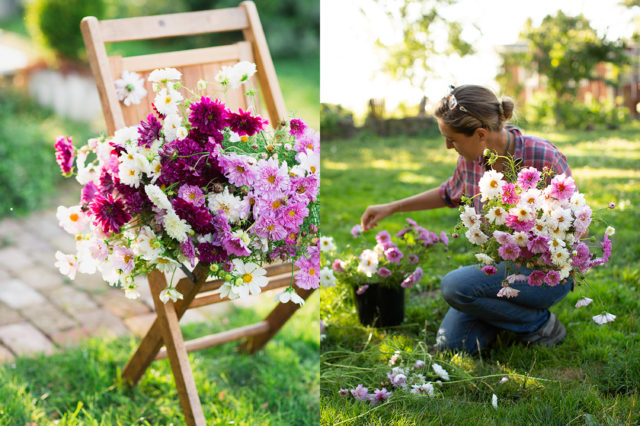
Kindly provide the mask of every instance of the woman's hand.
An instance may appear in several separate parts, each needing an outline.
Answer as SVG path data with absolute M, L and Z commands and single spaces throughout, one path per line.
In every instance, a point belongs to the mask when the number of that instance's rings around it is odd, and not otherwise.
M 379 221 L 393 214 L 392 207 L 388 204 L 382 204 L 380 205 L 376 205 L 368 206 L 364 212 L 361 218 L 361 225 L 364 231 L 368 231 L 377 225 Z

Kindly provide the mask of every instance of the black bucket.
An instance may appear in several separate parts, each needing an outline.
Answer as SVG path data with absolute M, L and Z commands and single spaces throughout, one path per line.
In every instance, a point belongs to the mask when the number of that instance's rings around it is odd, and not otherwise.
M 395 326 L 401 324 L 404 320 L 404 295 L 405 289 L 401 287 L 386 287 L 375 284 L 371 284 L 365 292 L 361 294 L 354 293 L 355 302 L 360 322 L 365 326 L 384 327 Z

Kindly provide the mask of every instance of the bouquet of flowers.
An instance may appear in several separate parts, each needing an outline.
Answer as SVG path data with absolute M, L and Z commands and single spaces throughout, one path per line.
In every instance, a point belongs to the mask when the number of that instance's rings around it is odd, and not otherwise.
M 336 278 L 341 282 L 355 288 L 358 294 L 362 294 L 373 284 L 390 287 L 398 287 L 409 288 L 421 281 L 423 274 L 422 268 L 418 264 L 431 248 L 441 244 L 448 247 L 448 238 L 444 232 L 438 235 L 420 226 L 414 220 L 407 218 L 408 226 L 395 235 L 399 242 L 394 241 L 389 232 L 385 230 L 379 232 L 375 237 L 377 244 L 371 249 L 367 248 L 356 254 L 352 254 L 343 259 L 335 259 L 332 263 L 332 268 L 324 267 L 321 272 L 321 279 L 325 285 L 334 285 Z M 334 251 L 336 247 L 332 238 L 322 236 L 320 240 L 321 251 L 326 252 Z M 354 229 L 354 235 L 359 235 L 358 231 Z
M 531 167 L 517 171 L 513 159 L 485 151 L 489 164 L 494 164 L 498 158 L 505 158 L 508 165 L 504 174 L 493 170 L 486 171 L 479 182 L 481 200 L 484 204 L 484 213 L 477 212 L 473 207 L 461 206 L 460 225 L 467 228 L 466 237 L 473 244 L 479 246 L 480 252 L 474 256 L 485 266 L 480 267 L 488 276 L 497 273 L 496 263 L 507 261 L 517 265 L 524 265 L 533 271 L 528 276 L 512 274 L 506 277 L 498 297 L 516 297 L 519 291 L 510 287 L 513 282 L 526 280 L 530 286 L 557 286 L 570 276 L 577 282 L 593 267 L 606 263 L 611 255 L 612 244 L 609 238 L 615 231 L 613 227 L 608 227 L 601 243 L 603 257 L 595 257 L 586 239 L 592 219 L 592 210 L 586 202 L 584 195 L 578 192 L 573 178 L 563 174 L 554 176 L 551 170 L 540 171 Z M 612 202 L 610 208 L 616 207 Z
M 293 260 L 299 269 L 294 282 L 304 290 L 319 286 L 319 250 L 317 246 L 319 167 L 319 135 L 298 118 L 278 123 L 276 128 L 268 127 L 267 121 L 249 111 L 232 111 L 220 100 L 198 95 L 181 86 L 179 70 L 169 68 L 153 71 L 149 76 L 156 94 L 153 104 L 154 112 L 138 125 L 117 130 L 114 136 L 92 139 L 76 151 L 70 138 L 59 137 L 55 144 L 57 160 L 65 176 L 74 175 L 82 186 L 80 203 L 70 207 L 59 206 L 57 214 L 61 226 L 76 237 L 77 254 L 56 253 L 57 265 L 62 273 L 73 279 L 77 271 L 89 274 L 99 272 L 109 284 L 124 288 L 127 297 L 139 297 L 134 279 L 156 269 L 172 275 L 178 267 L 193 268 L 198 261 L 209 265 L 210 277 L 224 279 L 220 294 L 231 299 L 259 293 L 268 282 L 263 264 L 276 260 Z M 238 87 L 255 73 L 255 64 L 242 62 L 233 67 L 224 67 L 215 79 L 224 87 Z M 120 100 L 137 103 L 144 94 L 134 86 L 143 80 L 128 74 Z M 182 298 L 172 282 L 160 295 L 164 302 Z M 282 301 L 303 302 L 291 286 L 278 297 Z M 197 90 L 203 90 L 209 84 L 201 80 Z M 184 99 L 182 93 L 190 93 L 193 99 Z

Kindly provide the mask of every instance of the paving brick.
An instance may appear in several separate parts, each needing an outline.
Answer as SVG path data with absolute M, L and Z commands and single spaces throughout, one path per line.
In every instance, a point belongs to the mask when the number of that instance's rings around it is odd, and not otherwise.
M 52 211 L 38 212 L 33 214 L 23 221 L 22 224 L 23 228 L 31 232 L 40 237 L 45 241 L 69 234 L 60 227 L 57 220 L 55 210 L 50 210 Z
M 44 268 L 50 269 L 59 274 L 58 269 L 55 265 L 56 261 L 55 254 L 55 250 L 53 249 L 49 251 L 37 251 L 30 254 L 35 264 Z
M 76 253 L 76 243 L 74 238 L 71 234 L 66 234 L 52 238 L 47 241 L 55 250 L 59 250 L 66 254 Z
M 124 322 L 128 329 L 132 331 L 135 336 L 140 337 L 144 336 L 147 332 L 151 326 L 156 317 L 155 313 L 150 313 L 148 314 L 140 315 L 124 319 Z
M 27 230 L 28 231 L 23 232 L 20 236 L 15 242 L 14 246 L 24 250 L 27 252 L 40 251 L 47 251 L 51 252 L 53 249 L 51 245 L 44 240 L 41 236 L 33 233 L 38 231 L 33 229 L 31 232 Z
M 33 261 L 31 257 L 24 251 L 16 247 L 11 246 L 0 249 L 0 268 L 6 271 L 18 271 L 22 269 L 30 267 L 33 265 Z
M 44 304 L 35 305 L 25 308 L 20 311 L 22 315 L 46 334 L 51 335 L 62 330 L 68 329 L 76 326 L 77 324 L 73 319 L 49 302 L 42 303 Z
M 12 279 L 0 283 L 0 300 L 10 307 L 16 309 L 26 307 L 30 305 L 39 304 L 45 301 L 44 297 L 37 291 L 33 289 L 23 282 L 17 279 Z
M 48 354 L 52 354 L 55 348 L 52 342 L 39 330 L 31 324 L 27 322 L 13 324 L 0 327 L 0 341 L 12 351 L 15 355 L 27 355 L 42 352 Z
M 19 237 L 23 231 L 19 220 L 8 218 L 0 221 L 0 240 L 3 239 L 12 242 L 16 241 Z
M 126 298 L 122 289 L 107 289 L 109 290 L 101 294 L 97 294 L 93 296 L 94 300 L 112 313 L 120 318 L 126 318 L 143 314 L 150 312 L 149 306 L 139 300 L 134 300 Z
M 97 309 L 98 305 L 84 292 L 80 291 L 69 285 L 65 285 L 46 293 L 50 299 L 59 307 L 72 314 L 79 311 L 86 311 L 92 309 Z
M 73 283 L 74 286 L 82 289 L 92 294 L 96 294 L 103 293 L 109 290 L 109 284 L 105 282 L 102 278 L 101 274 L 98 272 L 95 274 L 91 274 L 79 273 L 77 274 Z
M 18 312 L 10 308 L 2 303 L 0 303 L 0 326 L 14 323 L 23 321 L 23 319 Z
M 16 276 L 24 283 L 35 289 L 53 289 L 61 286 L 64 284 L 63 275 L 54 271 L 52 268 L 46 268 L 40 265 L 33 265 L 35 266 L 16 272 Z
M 15 359 L 13 354 L 9 349 L 2 345 L 0 345 L 0 364 L 7 362 L 11 362 Z
M 89 311 L 81 311 L 74 313 L 74 316 L 83 328 L 92 335 L 95 335 L 109 337 L 116 337 L 130 334 L 129 330 L 119 318 L 104 309 L 94 309 Z
M 78 344 L 84 340 L 90 337 L 90 333 L 83 327 L 79 327 L 57 332 L 50 336 L 53 341 L 58 345 L 63 347 L 67 347 L 74 346 Z

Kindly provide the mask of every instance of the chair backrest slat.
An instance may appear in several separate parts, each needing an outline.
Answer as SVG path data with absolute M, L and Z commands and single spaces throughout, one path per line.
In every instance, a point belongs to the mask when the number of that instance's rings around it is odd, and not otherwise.
M 286 116 L 284 102 L 255 5 L 249 1 L 244 1 L 237 8 L 167 15 L 100 21 L 93 17 L 84 18 L 81 25 L 90 63 L 98 89 L 109 134 L 122 127 L 136 124 L 150 113 L 155 95 L 151 83 L 147 81 L 149 73 L 154 69 L 172 67 L 183 72 L 183 86 L 196 91 L 197 81 L 201 79 L 210 83 L 206 90 L 197 93 L 223 100 L 228 107 L 234 110 L 250 108 L 258 114 L 263 101 L 270 122 L 275 126 Z M 105 44 L 109 42 L 230 31 L 241 30 L 245 40 L 229 45 L 129 57 L 107 56 Z M 247 96 L 245 91 L 256 88 L 253 79 L 237 89 L 230 89 L 223 93 L 214 78 L 223 66 L 230 66 L 244 60 L 256 63 L 261 99 Z M 148 94 L 139 105 L 126 106 L 118 100 L 114 84 L 124 70 L 140 74 L 144 79 Z M 188 94 L 183 89 L 183 97 Z
M 104 42 L 114 42 L 173 37 L 219 32 L 240 31 L 248 27 L 247 17 L 243 10 L 239 8 L 223 9 L 175 14 L 106 20 L 100 22 L 100 29 Z

